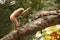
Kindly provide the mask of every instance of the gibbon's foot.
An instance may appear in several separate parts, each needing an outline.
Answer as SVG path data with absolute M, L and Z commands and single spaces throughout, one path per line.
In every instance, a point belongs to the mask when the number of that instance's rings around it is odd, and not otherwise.
M 17 26 L 13 29 L 18 30 L 20 26 Z

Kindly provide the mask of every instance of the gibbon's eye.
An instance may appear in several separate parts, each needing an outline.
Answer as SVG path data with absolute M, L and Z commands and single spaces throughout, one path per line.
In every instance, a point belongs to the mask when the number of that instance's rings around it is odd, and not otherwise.
M 20 10 L 19 13 L 21 13 L 25 10 Z

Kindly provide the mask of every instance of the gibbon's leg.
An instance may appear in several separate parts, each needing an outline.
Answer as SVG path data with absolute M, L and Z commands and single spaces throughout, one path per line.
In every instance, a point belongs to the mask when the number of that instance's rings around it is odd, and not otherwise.
M 17 26 L 19 26 L 19 22 L 16 17 L 10 16 L 10 20 L 11 20 L 14 26 L 14 29 L 17 29 Z

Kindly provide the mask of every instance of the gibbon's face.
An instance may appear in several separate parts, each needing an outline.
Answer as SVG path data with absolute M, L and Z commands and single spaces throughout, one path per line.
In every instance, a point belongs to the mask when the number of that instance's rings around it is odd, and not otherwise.
M 23 11 L 25 10 L 21 10 L 20 9 L 19 14 L 23 14 Z

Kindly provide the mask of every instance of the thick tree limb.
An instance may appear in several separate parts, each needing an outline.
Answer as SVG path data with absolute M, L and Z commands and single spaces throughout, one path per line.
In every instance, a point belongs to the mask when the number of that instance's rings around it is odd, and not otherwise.
M 10 33 L 1 39 L 0 40 L 23 40 L 23 38 L 29 35 L 34 34 L 38 31 L 39 31 L 49 26 L 53 25 L 60 24 L 60 13 L 59 13 L 55 15 L 51 15 L 43 17 L 42 17 L 31 22 L 26 24 L 27 25 L 24 25 L 17 30 L 15 30 Z

